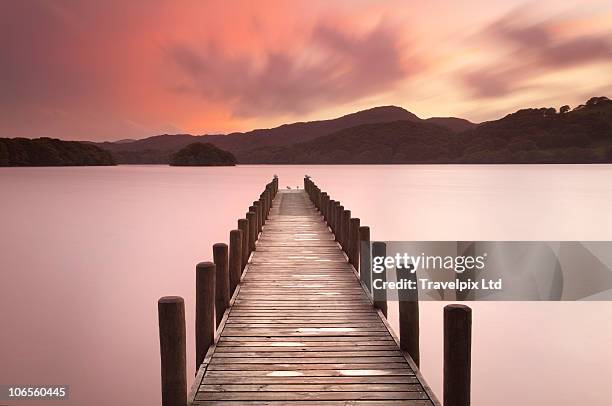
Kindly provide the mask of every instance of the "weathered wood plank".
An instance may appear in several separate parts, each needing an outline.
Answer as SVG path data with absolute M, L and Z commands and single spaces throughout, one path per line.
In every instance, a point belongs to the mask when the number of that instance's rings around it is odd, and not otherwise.
M 395 400 L 404 399 L 409 400 L 418 399 L 423 400 L 428 398 L 427 393 L 420 391 L 392 392 L 306 392 L 293 391 L 289 392 L 198 392 L 196 395 L 196 400 L 237 400 L 241 401 L 262 400 L 289 400 L 293 401 L 314 400 Z

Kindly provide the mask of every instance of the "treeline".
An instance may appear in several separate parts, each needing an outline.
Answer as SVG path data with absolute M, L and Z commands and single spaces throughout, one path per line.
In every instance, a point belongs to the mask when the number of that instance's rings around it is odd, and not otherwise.
M 0 138 L 0 166 L 83 166 L 116 165 L 115 160 L 109 152 L 89 143 L 70 141 L 63 141 L 58 139 L 46 138 L 31 139 L 21 138 Z

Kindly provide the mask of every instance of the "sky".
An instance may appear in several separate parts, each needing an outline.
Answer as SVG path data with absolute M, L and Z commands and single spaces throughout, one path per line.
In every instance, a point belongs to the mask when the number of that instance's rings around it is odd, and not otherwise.
M 380 105 L 398 105 L 422 117 L 457 116 L 476 122 L 496 119 L 521 108 L 575 106 L 594 96 L 612 96 L 612 1 L 602 0 L 517 2 L 500 0 L 422 1 L 231 1 L 91 0 L 9 0 L 0 2 L 0 137 L 53 137 L 70 140 L 116 140 L 168 133 L 214 134 L 273 127 L 284 123 L 331 118 Z

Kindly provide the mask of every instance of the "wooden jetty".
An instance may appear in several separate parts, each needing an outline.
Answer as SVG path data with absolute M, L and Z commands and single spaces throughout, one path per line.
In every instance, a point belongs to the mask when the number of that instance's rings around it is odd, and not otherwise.
M 401 339 L 393 333 L 386 318 L 386 303 L 373 302 L 359 271 L 370 254 L 362 253 L 362 243 L 369 245 L 369 230 L 320 190 L 309 178 L 305 179 L 305 189 L 279 191 L 276 177 L 230 235 L 230 245 L 214 244 L 214 263 L 200 263 L 196 269 L 196 377 L 190 392 L 186 394 L 185 371 L 184 303 L 180 297 L 163 297 L 159 303 L 162 374 L 162 405 L 167 406 L 199 405 L 401 405 L 426 406 L 441 405 L 418 371 L 418 304 L 400 305 Z M 469 406 L 469 360 L 471 315 L 467 306 L 454 305 L 445 309 L 445 363 L 445 406 Z

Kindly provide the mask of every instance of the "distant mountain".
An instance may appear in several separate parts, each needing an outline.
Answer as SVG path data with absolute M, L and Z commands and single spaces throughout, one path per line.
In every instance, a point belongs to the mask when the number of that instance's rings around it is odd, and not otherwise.
M 267 148 L 254 151 L 251 157 L 254 161 L 276 164 L 370 164 L 395 163 L 424 163 L 432 161 L 448 161 L 451 153 L 449 146 L 453 138 L 453 132 L 449 129 L 421 121 L 395 121 L 387 123 L 366 124 L 341 130 L 332 134 L 320 137 L 307 142 L 284 147 Z M 248 158 L 245 162 L 251 162 Z
M 213 135 L 193 136 L 188 134 L 164 135 L 155 136 L 131 142 L 111 142 L 97 143 L 97 145 L 111 152 L 120 163 L 168 163 L 172 154 L 188 144 L 199 141 L 212 143 L 218 147 L 234 153 L 240 161 L 244 158 L 250 156 L 250 150 L 271 146 L 283 146 L 306 141 L 344 129 L 368 123 L 387 122 L 401 120 L 420 121 L 417 116 L 402 108 L 394 106 L 383 106 L 357 112 L 334 119 L 287 124 L 269 129 L 258 129 L 243 133 L 234 133 L 226 135 Z
M 476 125 L 467 125 L 467 130 L 456 132 L 457 124 L 466 125 L 456 119 L 444 120 L 444 125 L 438 120 L 401 121 L 363 125 L 349 128 L 306 142 L 283 147 L 265 148 L 253 151 L 244 163 L 323 164 L 446 163 L 585 163 L 612 162 L 612 101 L 604 97 L 590 99 L 587 103 L 569 111 L 558 112 L 553 108 L 524 109 L 497 120 Z
M 170 163 L 171 166 L 234 166 L 237 162 L 235 158 L 231 153 L 218 148 L 212 144 L 197 142 L 188 145 L 177 152 L 172 157 Z
M 0 166 L 79 166 L 102 165 L 116 165 L 115 161 L 109 152 L 89 143 L 70 141 L 63 141 L 58 139 L 46 138 L 31 139 L 19 138 L 0 138 Z

